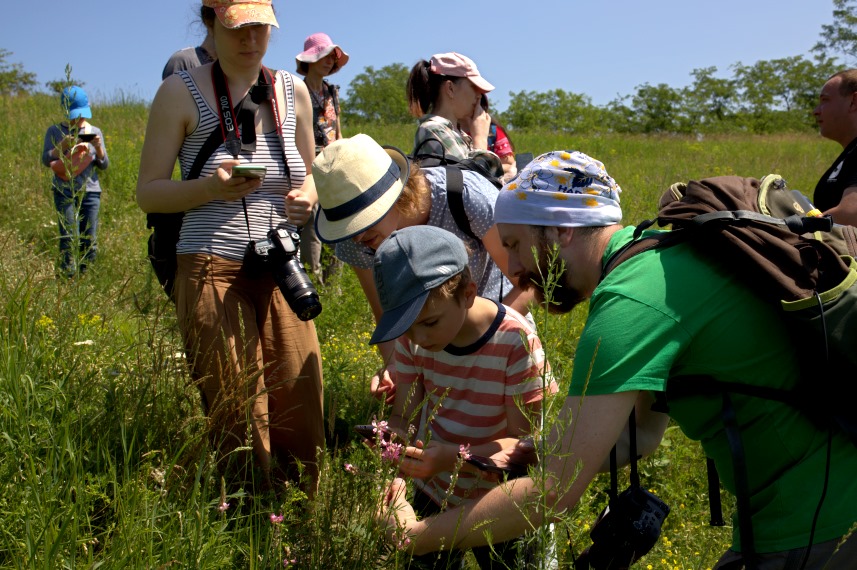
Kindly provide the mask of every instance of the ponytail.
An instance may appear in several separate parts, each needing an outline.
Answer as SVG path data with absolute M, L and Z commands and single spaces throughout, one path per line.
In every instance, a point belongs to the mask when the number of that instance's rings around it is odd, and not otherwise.
M 461 78 L 442 75 L 433 73 L 430 68 L 430 61 L 420 60 L 411 70 L 407 84 L 407 95 L 410 114 L 417 118 L 433 111 L 439 96 L 441 87 L 446 80 L 455 82 Z

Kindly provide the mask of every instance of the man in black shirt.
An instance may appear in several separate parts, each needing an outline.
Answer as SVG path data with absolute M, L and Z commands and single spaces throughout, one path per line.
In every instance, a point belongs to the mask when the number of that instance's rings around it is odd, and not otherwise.
M 814 112 L 822 136 L 835 141 L 842 145 L 843 151 L 823 175 L 816 186 L 813 199 L 815 206 L 824 213 L 831 215 L 836 223 L 853 225 L 857 226 L 857 152 L 854 152 L 857 147 L 857 69 L 851 69 L 834 74 L 823 86 L 819 99 L 819 103 Z

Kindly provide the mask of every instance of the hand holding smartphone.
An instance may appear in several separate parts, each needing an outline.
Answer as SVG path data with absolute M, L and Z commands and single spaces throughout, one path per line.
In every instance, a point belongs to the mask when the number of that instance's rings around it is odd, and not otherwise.
M 232 177 L 241 177 L 259 179 L 263 179 L 266 173 L 266 167 L 262 165 L 246 164 L 248 165 L 237 165 L 232 168 Z
M 363 425 L 355 425 L 354 430 L 370 442 L 374 443 L 378 441 L 378 433 L 376 433 L 376 429 L 380 430 L 380 436 L 383 441 L 390 442 L 395 434 L 390 430 L 386 428 L 376 428 L 375 426 L 368 424 Z
M 498 475 L 505 476 L 509 479 L 513 479 L 528 475 L 528 466 L 524 464 L 512 463 L 491 459 L 492 458 L 476 455 L 470 455 L 466 460 L 466 462 L 477 467 L 481 470 Z

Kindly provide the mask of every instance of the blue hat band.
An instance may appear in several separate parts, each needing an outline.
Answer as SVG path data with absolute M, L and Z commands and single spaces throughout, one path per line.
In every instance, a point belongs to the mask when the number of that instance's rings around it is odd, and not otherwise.
M 323 208 L 324 214 L 328 221 L 335 222 L 345 219 L 361 211 L 373 203 L 389 190 L 400 177 L 400 167 L 392 160 L 388 169 L 376 183 L 354 198 L 338 206 L 331 208 Z

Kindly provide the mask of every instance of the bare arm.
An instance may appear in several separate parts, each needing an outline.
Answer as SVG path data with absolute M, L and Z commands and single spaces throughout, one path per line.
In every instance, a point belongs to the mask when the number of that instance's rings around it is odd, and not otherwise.
M 485 532 L 490 530 L 493 542 L 504 541 L 519 536 L 535 525 L 545 522 L 544 510 L 536 508 L 536 503 L 544 492 L 544 501 L 558 512 L 567 510 L 575 505 L 601 466 L 625 425 L 625 420 L 637 400 L 638 392 L 625 392 L 610 395 L 578 397 L 567 397 L 562 412 L 549 437 L 551 446 L 558 444 L 560 448 L 551 452 L 547 461 L 543 492 L 538 483 L 531 478 L 520 478 L 500 486 L 481 498 L 437 515 L 417 521 L 413 511 L 395 487 L 387 498 L 392 504 L 400 524 L 411 538 L 410 546 L 416 555 L 434 551 L 444 547 L 468 548 L 486 543 Z
M 385 399 L 386 403 L 392 403 L 395 392 L 395 373 L 394 364 L 395 340 L 377 344 L 377 347 L 384 363 L 382 367 L 372 378 L 370 382 L 370 393 L 378 399 Z M 382 310 L 379 297 L 374 282 L 372 269 L 364 269 L 353 267 L 355 273 L 369 303 L 376 323 L 378 322 L 382 314 Z
M 237 160 L 224 160 L 213 176 L 187 181 L 171 180 L 172 172 L 181 146 L 196 119 L 196 106 L 189 92 L 179 76 L 171 76 L 161 84 L 151 106 L 144 144 L 141 155 L 137 187 L 137 202 L 143 211 L 165 213 L 186 211 L 215 199 L 234 200 L 249 194 L 261 184 L 261 180 L 250 180 L 242 178 L 231 179 L 231 167 L 238 164 Z
M 637 454 L 644 456 L 653 453 L 660 443 L 669 423 L 669 415 L 662 413 L 656 412 L 651 409 L 654 399 L 650 392 L 641 391 L 635 405 L 635 419 Z M 620 467 L 630 464 L 630 436 L 627 422 L 616 443 L 617 455 L 617 463 Z M 610 468 L 608 456 L 601 468 L 601 472 L 608 472 Z
M 304 162 L 306 170 L 306 178 L 302 187 L 291 190 L 288 194 L 286 202 L 287 214 L 291 222 L 298 226 L 303 226 L 309 219 L 312 209 L 317 201 L 317 197 L 312 170 L 312 162 L 314 158 L 314 139 L 312 129 L 312 108 L 309 93 L 303 81 L 294 81 L 295 95 L 296 127 L 295 138 L 296 146 Z
M 506 275 L 513 284 L 513 289 L 504 295 L 503 302 L 525 316 L 529 311 L 528 305 L 534 298 L 534 293 L 531 291 L 524 291 L 517 285 L 516 280 L 509 275 L 508 252 L 502 245 L 498 230 L 496 226 L 492 226 L 482 239 L 482 242 L 492 259 L 504 275 Z
M 857 226 L 857 186 L 852 186 L 844 190 L 842 198 L 838 204 L 824 212 L 824 214 L 832 216 L 834 222 L 839 224 Z

